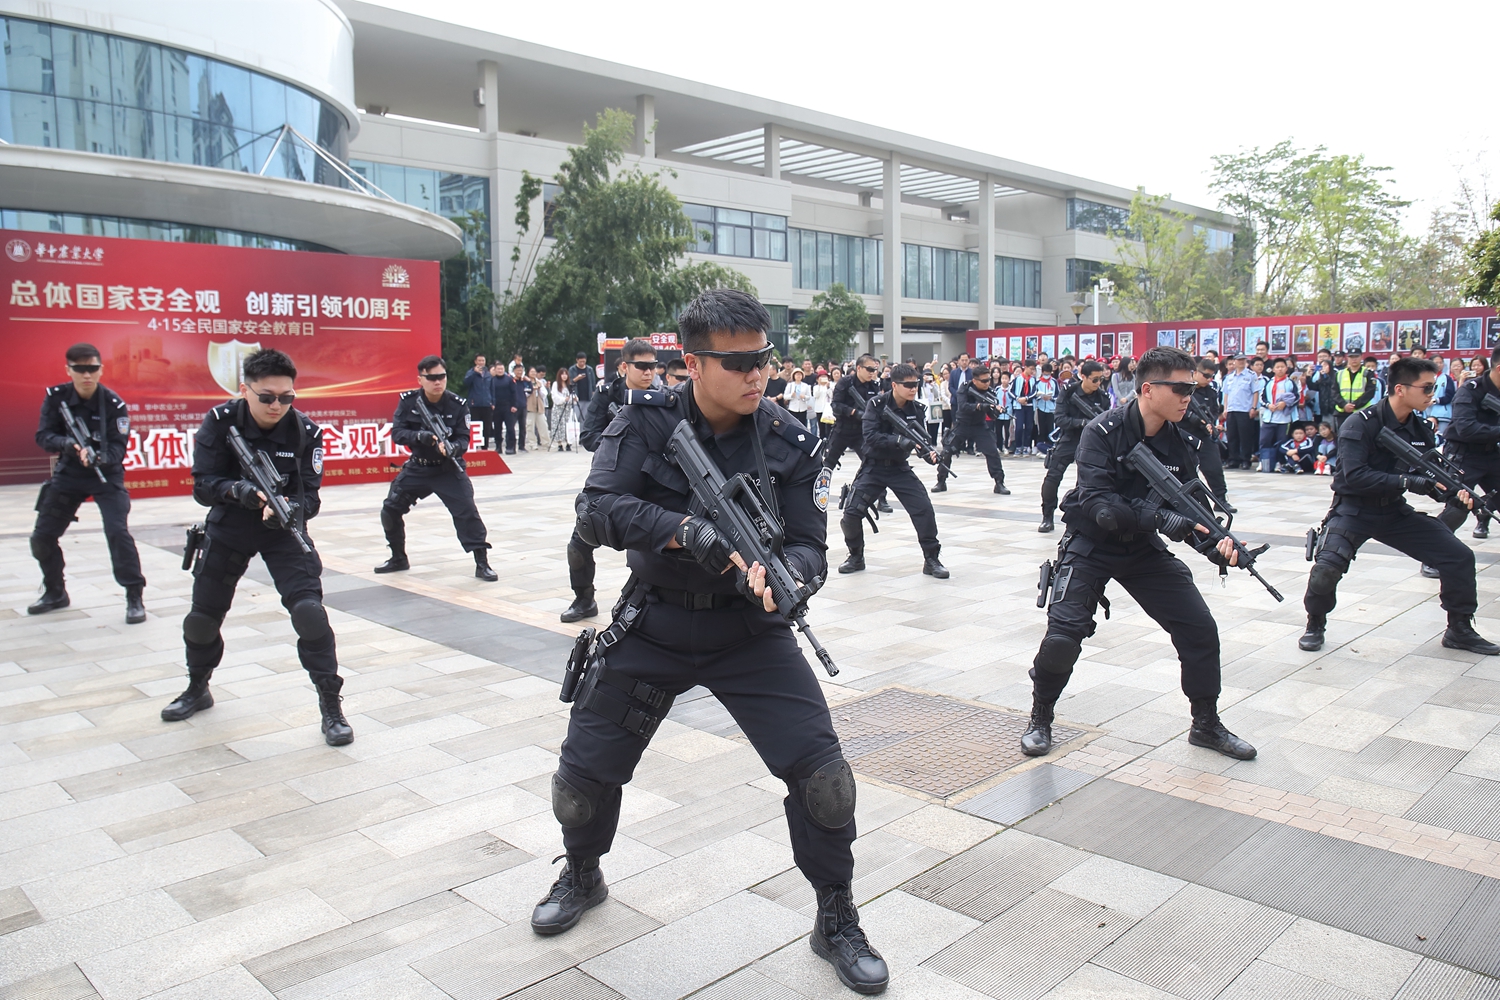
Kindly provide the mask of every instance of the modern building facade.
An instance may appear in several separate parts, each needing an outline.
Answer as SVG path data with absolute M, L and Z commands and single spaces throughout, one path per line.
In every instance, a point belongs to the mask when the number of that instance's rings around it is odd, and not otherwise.
M 524 172 L 549 179 L 599 111 L 618 107 L 636 115 L 636 140 L 628 165 L 659 169 L 701 231 L 693 254 L 735 267 L 752 280 L 780 332 L 834 281 L 863 296 L 875 327 L 864 346 L 891 358 L 948 356 L 963 348 L 965 330 L 1073 322 L 1072 303 L 1116 252 L 1113 237 L 1133 191 L 740 93 L 350 0 L 264 0 L 205 4 L 164 0 L 83 0 L 76 8 L 35 0 L 0 0 L 6 40 L 0 83 L 0 225 L 12 228 L 98 227 L 89 232 L 440 259 L 469 243 L 497 287 L 506 286 L 515 236 L 506 224 Z M 1234 219 L 1175 202 L 1218 241 L 1228 241 Z M 523 257 L 548 250 L 540 224 L 525 242 Z M 1093 322 L 1119 321 L 1107 305 Z

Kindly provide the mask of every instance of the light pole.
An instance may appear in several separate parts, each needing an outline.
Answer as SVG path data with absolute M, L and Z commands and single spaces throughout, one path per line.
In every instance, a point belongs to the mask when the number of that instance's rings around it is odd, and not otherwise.
M 1100 305 L 1100 297 L 1101 293 L 1105 295 L 1109 303 L 1113 305 L 1113 294 L 1115 290 L 1115 283 L 1107 277 L 1099 277 L 1096 281 L 1092 293 L 1094 298 L 1093 305 L 1095 320 L 1095 324 L 1102 324 Z
M 1071 309 L 1075 317 L 1075 325 L 1081 325 L 1081 314 L 1089 307 L 1081 299 L 1074 301 L 1071 305 Z

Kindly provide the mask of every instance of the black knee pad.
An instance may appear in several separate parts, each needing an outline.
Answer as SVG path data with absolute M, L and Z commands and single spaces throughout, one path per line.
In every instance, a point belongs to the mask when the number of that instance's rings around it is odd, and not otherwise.
M 220 630 L 220 620 L 202 612 L 193 610 L 185 618 L 183 624 L 184 641 L 199 646 L 211 646 L 218 642 Z
M 1067 674 L 1071 672 L 1081 652 L 1081 641 L 1069 637 L 1056 634 L 1048 634 L 1043 640 L 1034 660 L 1034 667 L 1040 672 L 1056 674 Z
M 30 550 L 33 557 L 39 561 L 51 555 L 56 545 L 56 538 L 34 533 L 30 537 Z
M 290 610 L 290 616 L 295 631 L 301 639 L 316 644 L 325 641 L 333 635 L 324 606 L 316 599 L 306 598 L 293 605 Z
M 575 778 L 571 781 L 563 777 L 562 771 L 554 772 L 551 785 L 554 816 L 563 828 L 569 829 L 587 826 L 599 811 L 599 785 Z M 581 790 L 582 786 L 587 787 L 593 792 Z
M 836 747 L 830 751 L 799 761 L 793 769 L 797 784 L 791 791 L 799 798 L 807 815 L 817 826 L 830 831 L 841 830 L 855 817 L 856 785 L 852 771 L 840 748 Z

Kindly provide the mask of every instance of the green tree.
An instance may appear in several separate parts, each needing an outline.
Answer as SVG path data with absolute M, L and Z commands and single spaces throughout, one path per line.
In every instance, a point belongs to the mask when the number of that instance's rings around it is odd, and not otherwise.
M 452 219 L 464 235 L 464 251 L 441 264 L 441 343 L 444 357 L 455 366 L 466 367 L 475 355 L 482 353 L 494 358 L 498 343 L 494 292 L 485 279 L 488 270 L 486 256 L 488 233 L 486 216 L 482 211 L 473 210 Z
M 1325 152 L 1321 147 L 1307 154 L 1297 149 L 1288 139 L 1265 150 L 1255 147 L 1238 153 L 1213 156 L 1210 189 L 1219 196 L 1220 208 L 1241 221 L 1235 244 L 1245 258 L 1254 289 L 1251 310 L 1278 313 L 1290 312 L 1296 304 L 1300 284 L 1309 265 L 1304 224 L 1309 208 L 1308 167 Z
M 794 329 L 795 349 L 798 354 L 819 363 L 827 361 L 838 363 L 843 361 L 855 334 L 870 329 L 870 318 L 862 298 L 849 292 L 842 283 L 832 283 L 826 291 L 815 296 L 809 309 L 802 314 Z
M 1388 168 L 1369 166 L 1362 156 L 1337 155 L 1317 158 L 1307 166 L 1307 214 L 1305 218 L 1308 286 L 1304 306 L 1312 311 L 1336 313 L 1348 308 L 1347 295 L 1378 270 L 1382 253 L 1399 236 L 1400 210 L 1411 203 L 1395 198 L 1389 190 Z
M 753 293 L 753 287 L 741 273 L 711 262 L 685 263 L 685 251 L 696 242 L 692 226 L 676 197 L 661 184 L 661 173 L 619 169 L 634 134 L 634 115 L 612 108 L 600 114 L 594 127 L 585 126 L 582 145 L 574 146 L 554 179 L 558 187 L 549 218 L 554 244 L 545 257 L 533 250 L 530 264 L 522 244 L 533 224 L 530 207 L 541 187 L 533 178 L 525 177 L 517 206 L 518 243 L 512 253 L 512 276 L 502 296 L 499 331 L 502 354 L 518 350 L 554 365 L 572 357 L 577 350 L 593 351 L 598 332 L 617 337 L 639 336 L 671 327 L 675 313 L 701 291 L 715 287 L 733 287 Z
M 1468 266 L 1468 273 L 1462 287 L 1464 297 L 1500 309 L 1500 228 L 1491 228 L 1476 236 L 1466 249 L 1465 254 Z M 1489 218 L 1500 224 L 1500 201 L 1496 201 Z
M 1125 229 L 1113 234 L 1119 260 L 1110 270 L 1122 311 L 1143 322 L 1162 322 L 1205 317 L 1211 315 L 1232 315 L 1234 311 L 1232 251 L 1210 252 L 1205 239 L 1191 229 L 1195 217 L 1165 208 L 1166 198 L 1136 190 Z

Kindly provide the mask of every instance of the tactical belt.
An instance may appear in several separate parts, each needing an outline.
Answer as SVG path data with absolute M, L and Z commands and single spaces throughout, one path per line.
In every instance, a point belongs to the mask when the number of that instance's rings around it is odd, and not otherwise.
M 733 609 L 748 607 L 750 603 L 743 597 L 736 594 L 708 594 L 677 590 L 653 586 L 651 591 L 661 603 L 690 610 L 710 610 Z
M 1349 502 L 1358 507 L 1375 508 L 1383 508 L 1404 502 L 1404 494 L 1393 497 L 1376 497 L 1335 494 L 1335 502 Z
M 871 464 L 879 466 L 888 467 L 903 466 L 907 465 L 907 460 L 903 458 L 898 460 L 880 459 L 870 459 Z
M 1445 442 L 1445 450 L 1464 455 L 1497 455 L 1496 443 L 1469 443 L 1455 440 L 1448 438 Z
M 407 460 L 411 464 L 423 467 L 436 467 L 444 465 L 449 460 L 445 458 L 433 460 L 414 457 Z

